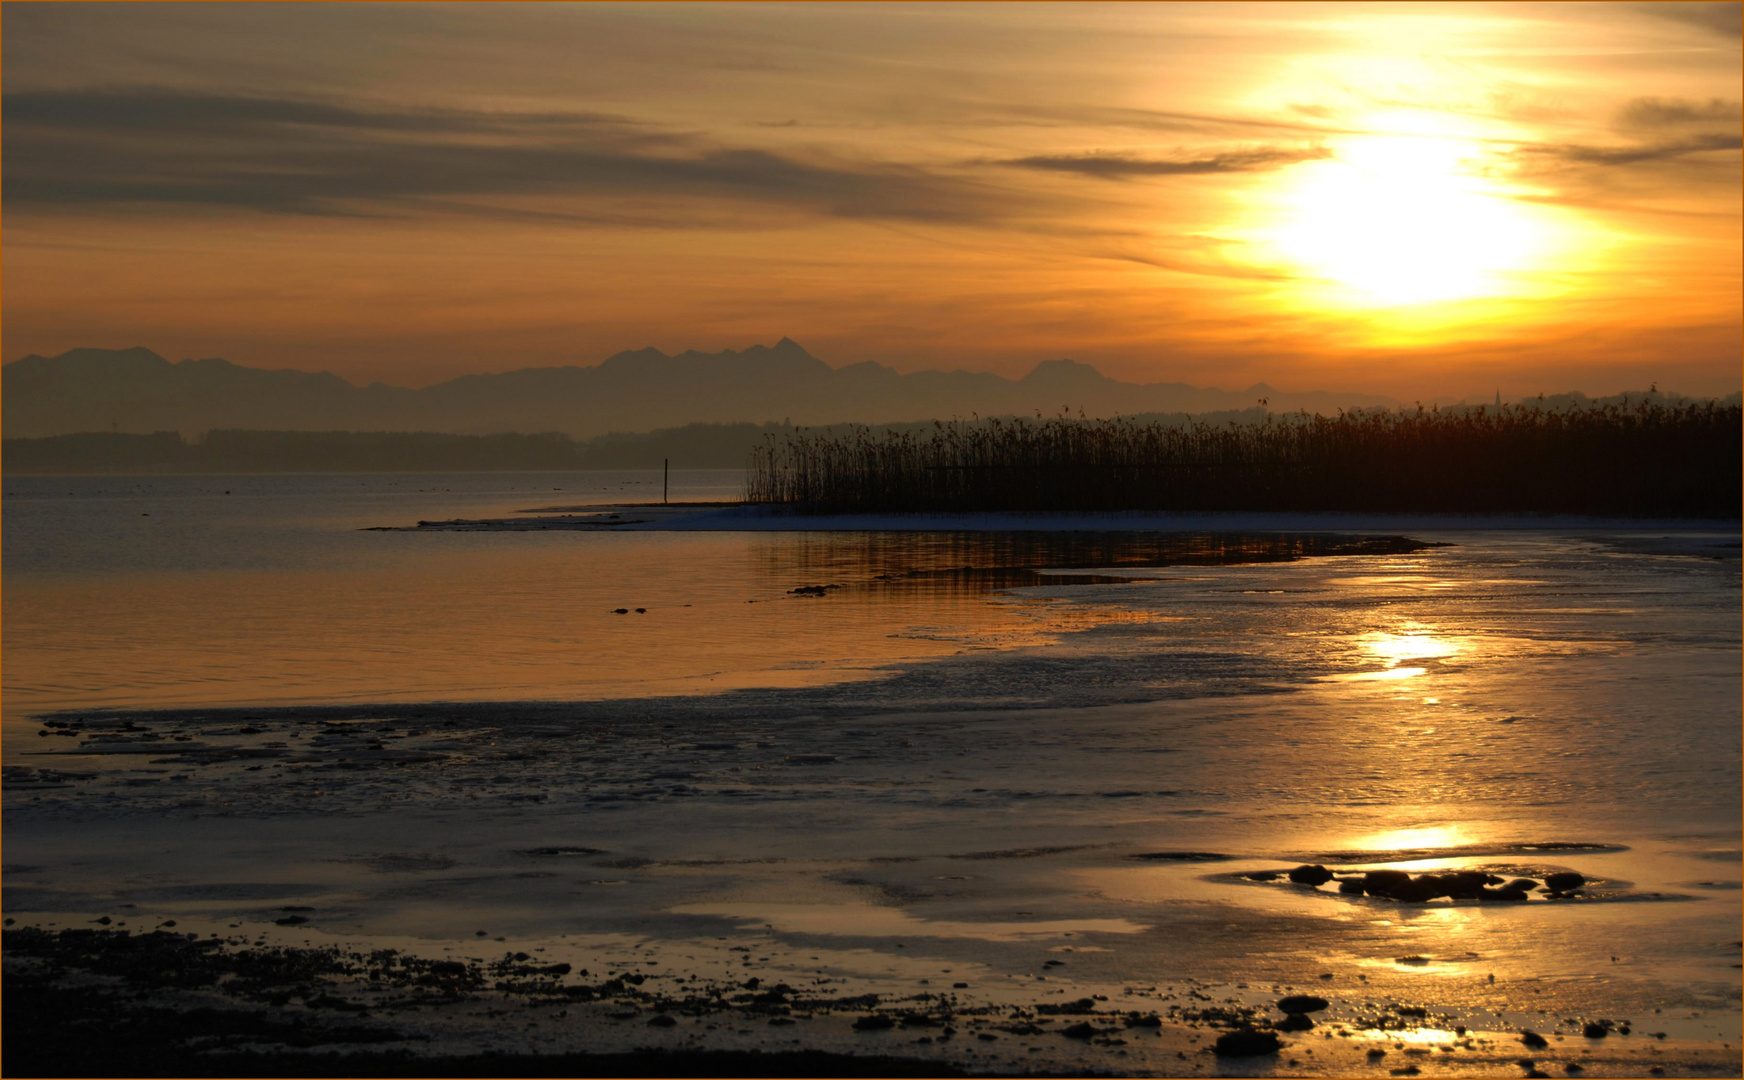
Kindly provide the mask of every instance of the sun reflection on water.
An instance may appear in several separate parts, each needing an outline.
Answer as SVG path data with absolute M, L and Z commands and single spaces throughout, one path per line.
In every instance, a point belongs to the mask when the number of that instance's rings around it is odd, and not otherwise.
M 1351 846 L 1356 850 L 1370 850 L 1378 852 L 1391 852 L 1428 849 L 1433 850 L 1463 847 L 1475 841 L 1457 825 L 1398 829 L 1361 837 Z
M 1396 667 L 1377 672 L 1363 672 L 1349 677 L 1358 681 L 1381 680 L 1395 680 L 1416 677 L 1427 673 L 1427 669 L 1422 667 Z
M 1378 633 L 1365 636 L 1361 642 L 1367 652 L 1395 667 L 1405 661 L 1416 660 L 1441 659 L 1464 652 L 1463 646 L 1427 631 L 1403 633 Z
M 1422 1027 L 1399 1030 L 1388 1030 L 1383 1034 L 1386 1039 L 1416 1047 L 1434 1047 L 1449 1046 L 1458 1042 L 1463 1037 L 1454 1031 L 1433 1027 Z

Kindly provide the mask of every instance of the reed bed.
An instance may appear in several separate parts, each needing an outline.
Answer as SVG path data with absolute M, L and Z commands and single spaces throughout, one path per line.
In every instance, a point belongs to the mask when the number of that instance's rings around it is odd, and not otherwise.
M 1535 404 L 1270 416 L 1259 422 L 1161 424 L 1121 420 L 1014 418 L 940 422 L 926 430 L 799 432 L 768 438 L 751 453 L 746 499 L 805 514 L 1021 511 L 1321 511 L 1570 514 L 1739 520 L 1743 431 L 1739 405 L 1714 402 L 1678 404 L 1646 401 L 1552 410 Z

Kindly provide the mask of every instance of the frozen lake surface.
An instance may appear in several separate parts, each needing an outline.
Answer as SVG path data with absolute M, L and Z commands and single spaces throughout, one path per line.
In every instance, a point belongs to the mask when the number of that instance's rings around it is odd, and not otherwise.
M 1193 1073 L 1214 1030 L 1178 1026 L 1061 1038 L 1068 1017 L 1219 1003 L 1265 1008 L 1289 987 L 1330 1001 L 1294 1047 L 1297 1072 L 1343 1072 L 1367 1051 L 1449 1048 L 1421 1064 L 1516 1076 L 1522 1026 L 1561 1038 L 1544 1052 L 1624 1074 L 1659 1052 L 1672 1071 L 1736 1071 L 1740 1021 L 1740 571 L 1738 530 L 1435 522 L 1247 520 L 1165 534 L 1098 521 L 1088 531 L 822 531 L 364 532 L 365 527 L 659 498 L 658 473 L 360 477 L 8 478 L 5 482 L 5 912 L 22 924 L 66 928 L 99 919 L 270 943 L 368 945 L 485 961 L 514 952 L 595 972 L 643 971 L 650 986 L 786 984 L 930 1005 L 1004 1027 L 853 1029 L 854 1011 L 795 1008 L 796 1024 L 648 1023 L 577 1007 L 509 1025 L 460 1011 L 398 1016 L 435 1034 L 427 1050 L 802 1047 L 932 1056 L 974 1068 Z M 1309 863 L 1333 870 L 1478 868 L 1508 878 L 1575 870 L 1589 883 L 1567 900 L 1408 903 L 1244 876 Z M 737 475 L 676 473 L 674 500 L 733 499 Z M 1603 1019 L 1635 1033 L 1584 1039 L 1583 1025 Z M 1087 999 L 1090 1013 L 1035 1010 Z

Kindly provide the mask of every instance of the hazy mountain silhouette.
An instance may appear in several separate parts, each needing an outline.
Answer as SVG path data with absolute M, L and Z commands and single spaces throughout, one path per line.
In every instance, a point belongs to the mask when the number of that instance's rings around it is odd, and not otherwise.
M 242 367 L 217 358 L 172 363 L 148 349 L 74 349 L 53 358 L 32 354 L 0 369 L 4 432 L 13 439 L 92 431 L 197 433 L 212 429 L 433 432 L 438 433 L 559 432 L 578 438 L 691 424 L 784 421 L 805 425 L 851 422 L 881 423 L 962 416 L 1078 412 L 1098 416 L 1246 409 L 1265 397 L 1272 409 L 1328 411 L 1339 407 L 1392 404 L 1388 398 L 1350 393 L 1283 394 L 1261 383 L 1235 392 L 1176 383 L 1129 384 L 1106 378 L 1090 366 L 1066 360 L 1044 362 L 1018 381 L 987 373 L 926 371 L 904 374 L 871 361 L 834 369 L 785 337 L 774 346 L 669 356 L 653 348 L 620 353 L 593 367 L 567 366 L 465 376 L 417 390 L 376 383 L 360 388 L 333 374 Z

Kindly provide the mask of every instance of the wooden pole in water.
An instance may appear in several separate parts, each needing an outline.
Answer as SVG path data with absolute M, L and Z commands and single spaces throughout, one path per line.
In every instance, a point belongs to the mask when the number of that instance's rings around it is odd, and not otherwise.
M 669 467 L 670 463 L 669 459 L 663 459 L 663 504 L 668 503 L 669 481 Z

